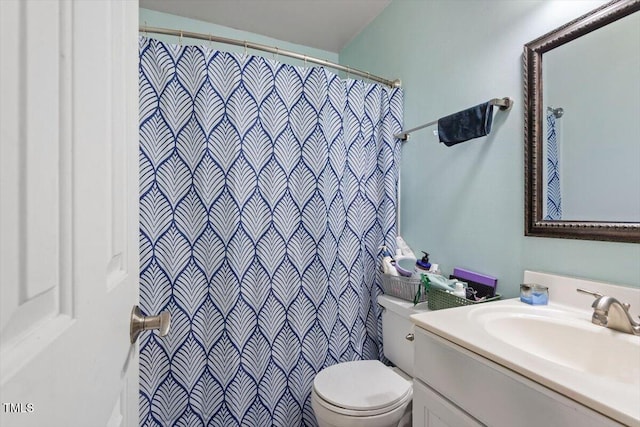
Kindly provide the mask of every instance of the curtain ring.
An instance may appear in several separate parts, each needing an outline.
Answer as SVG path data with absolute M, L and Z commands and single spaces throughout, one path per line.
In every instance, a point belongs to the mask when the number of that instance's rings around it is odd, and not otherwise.
M 212 34 L 209 34 L 209 48 L 212 49 Z
M 347 70 L 347 77 L 345 78 L 350 79 L 350 67 L 348 66 L 346 66 Z
M 144 21 L 144 33 L 145 37 L 148 37 L 147 28 L 147 21 Z
M 246 56 L 248 55 L 247 46 L 248 43 L 245 39 L 244 44 L 244 55 Z
M 304 55 L 304 66 L 307 67 L 307 55 Z
M 181 46 L 183 45 L 182 39 L 183 41 L 183 32 L 184 31 L 180 30 L 179 43 L 180 47 Z

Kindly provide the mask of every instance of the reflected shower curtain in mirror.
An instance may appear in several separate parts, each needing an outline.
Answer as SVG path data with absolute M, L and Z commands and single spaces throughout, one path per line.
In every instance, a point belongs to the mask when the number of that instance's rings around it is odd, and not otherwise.
M 546 119 L 547 123 L 546 165 L 546 211 L 545 220 L 562 220 L 562 198 L 560 182 L 560 164 L 559 149 L 558 145 L 559 141 L 559 130 L 555 110 L 548 110 Z
M 170 310 L 173 322 L 168 337 L 145 334 L 140 342 L 140 425 L 292 426 L 316 424 L 309 401 L 313 376 L 322 368 L 342 361 L 381 358 L 381 323 L 376 297 L 381 293 L 378 263 L 379 245 L 395 246 L 398 172 L 401 144 L 391 136 L 402 129 L 402 91 L 354 80 L 345 81 L 325 69 L 294 67 L 260 57 L 220 52 L 205 47 L 168 45 L 152 39 L 140 38 L 140 304 L 146 315 Z

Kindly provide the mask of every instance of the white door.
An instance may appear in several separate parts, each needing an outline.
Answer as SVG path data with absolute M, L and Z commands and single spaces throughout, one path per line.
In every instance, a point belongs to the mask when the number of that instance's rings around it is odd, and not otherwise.
M 78 427 L 137 425 L 138 387 L 137 347 L 129 342 L 129 314 L 138 297 L 138 167 L 137 1 L 119 0 L 0 0 L 0 426 Z

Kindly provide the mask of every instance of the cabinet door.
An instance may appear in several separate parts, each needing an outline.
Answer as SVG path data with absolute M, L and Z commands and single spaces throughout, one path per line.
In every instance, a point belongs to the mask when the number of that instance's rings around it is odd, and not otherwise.
M 435 392 L 419 380 L 414 380 L 413 389 L 413 427 L 479 427 L 483 425 L 453 404 Z
M 565 427 L 569 426 L 592 427 L 619 427 L 621 424 L 585 406 L 466 349 L 420 328 L 415 329 L 415 360 L 428 360 L 430 363 L 415 363 L 414 375 L 435 392 L 483 424 L 493 427 Z M 640 427 L 636 422 L 634 427 Z

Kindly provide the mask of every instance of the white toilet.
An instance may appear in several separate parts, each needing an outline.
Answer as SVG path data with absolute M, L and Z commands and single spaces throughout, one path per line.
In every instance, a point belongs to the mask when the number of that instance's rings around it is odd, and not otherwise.
M 320 427 L 406 427 L 411 426 L 413 358 L 413 342 L 406 337 L 413 332 L 414 327 L 409 318 L 411 314 L 426 310 L 426 302 L 415 307 L 410 302 L 383 295 L 378 298 L 378 303 L 385 308 L 382 315 L 383 340 L 385 356 L 398 367 L 390 368 L 376 360 L 366 360 L 340 363 L 326 368 L 319 372 L 314 379 L 312 393 L 312 407 Z

